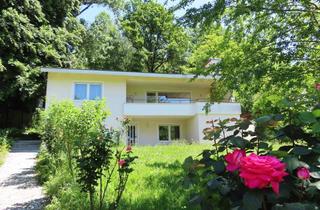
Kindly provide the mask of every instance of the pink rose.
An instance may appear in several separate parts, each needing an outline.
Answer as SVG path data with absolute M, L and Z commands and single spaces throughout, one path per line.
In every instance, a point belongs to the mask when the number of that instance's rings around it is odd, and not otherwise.
M 121 158 L 118 162 L 119 166 L 122 167 L 126 164 L 126 161 L 122 159 Z
M 131 144 L 130 146 L 129 144 L 126 148 L 126 152 L 131 152 L 132 150 Z
M 227 168 L 226 166 L 227 171 L 233 172 L 234 171 L 238 170 L 240 166 L 241 159 L 246 156 L 246 154 L 244 150 L 237 149 L 232 152 L 233 153 L 228 153 L 225 157 L 225 159 L 227 163 Z
M 261 156 L 251 153 L 249 156 L 242 158 L 240 166 L 240 177 L 243 178 L 245 186 L 251 189 L 256 189 L 254 188 L 262 189 L 271 186 L 273 190 L 276 194 L 279 194 L 279 183 L 283 181 L 283 177 L 289 175 L 285 171 L 285 164 L 280 162 L 280 160 L 275 157 L 271 156 Z
M 316 90 L 320 91 L 320 83 L 316 83 L 315 86 Z
M 310 178 L 310 172 L 307 168 L 303 167 L 299 167 L 301 168 L 298 168 L 297 172 L 297 176 L 299 179 L 306 180 Z

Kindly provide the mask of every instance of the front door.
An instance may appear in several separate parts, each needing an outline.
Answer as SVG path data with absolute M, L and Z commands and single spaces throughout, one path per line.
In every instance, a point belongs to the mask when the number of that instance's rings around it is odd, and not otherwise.
M 136 125 L 129 125 L 128 128 L 127 143 L 129 145 L 134 145 L 136 144 L 137 136 L 137 130 Z

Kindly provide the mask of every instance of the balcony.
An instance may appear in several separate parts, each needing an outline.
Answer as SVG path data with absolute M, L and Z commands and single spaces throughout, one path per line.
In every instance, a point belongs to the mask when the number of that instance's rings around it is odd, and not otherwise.
M 190 117 L 194 116 L 198 114 L 204 114 L 205 112 L 203 109 L 206 103 L 204 99 L 197 99 L 195 100 L 178 98 L 176 99 L 160 100 L 156 100 L 132 98 L 127 98 L 127 102 L 124 106 L 124 114 L 128 116 L 135 116 L 137 117 L 142 116 L 146 117 L 151 116 L 169 116 Z M 227 102 L 229 103 L 222 102 L 224 103 L 215 103 L 211 105 L 211 110 L 209 114 L 218 115 L 240 115 L 241 111 L 240 104 Z

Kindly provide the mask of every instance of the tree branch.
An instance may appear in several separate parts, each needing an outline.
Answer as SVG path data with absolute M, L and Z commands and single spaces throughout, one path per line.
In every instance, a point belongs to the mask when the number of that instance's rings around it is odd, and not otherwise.
M 93 5 L 93 3 L 89 3 L 86 7 L 79 12 L 76 16 L 78 16 L 88 9 Z

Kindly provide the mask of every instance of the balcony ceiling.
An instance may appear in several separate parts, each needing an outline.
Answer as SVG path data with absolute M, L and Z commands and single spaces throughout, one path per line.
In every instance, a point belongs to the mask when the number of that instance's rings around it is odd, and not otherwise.
M 138 79 L 134 78 L 136 79 L 127 79 L 127 85 L 132 85 L 136 86 L 143 85 L 151 85 L 149 86 L 156 85 L 166 85 L 178 87 L 187 87 L 185 86 L 192 87 L 201 87 L 206 88 L 204 87 L 209 87 L 212 81 L 213 80 L 208 80 L 198 79 L 191 81 L 189 79 L 181 80 L 183 79 L 178 79 L 158 78 L 148 78 L 147 80 L 145 79 Z

